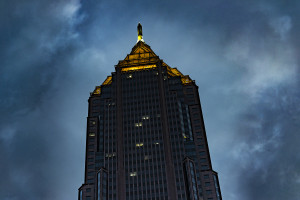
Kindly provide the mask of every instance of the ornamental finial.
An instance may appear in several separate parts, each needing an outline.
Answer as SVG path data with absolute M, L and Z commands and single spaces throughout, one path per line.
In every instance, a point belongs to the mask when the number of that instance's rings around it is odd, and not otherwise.
M 138 36 L 138 38 L 137 42 L 141 41 L 144 42 L 143 37 L 142 28 L 142 26 L 139 21 L 137 28 Z

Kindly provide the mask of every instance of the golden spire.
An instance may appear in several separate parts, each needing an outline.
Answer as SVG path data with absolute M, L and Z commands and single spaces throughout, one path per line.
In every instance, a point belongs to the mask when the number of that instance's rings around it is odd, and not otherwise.
M 144 42 L 143 38 L 142 27 L 142 26 L 139 22 L 137 28 L 138 34 L 138 38 L 137 42 L 141 41 Z

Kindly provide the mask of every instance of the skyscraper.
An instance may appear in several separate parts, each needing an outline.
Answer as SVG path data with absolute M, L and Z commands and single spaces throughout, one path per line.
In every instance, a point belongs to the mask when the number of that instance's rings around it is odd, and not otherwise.
M 84 183 L 79 189 L 79 200 L 189 200 L 222 200 L 217 174 L 212 168 L 198 91 L 198 87 L 190 77 L 182 74 L 178 69 L 169 66 L 155 54 L 151 48 L 143 41 L 142 26 L 138 24 L 138 40 L 128 55 L 115 66 L 115 71 L 99 86 L 90 94 L 87 123 L 86 144 L 85 174 Z

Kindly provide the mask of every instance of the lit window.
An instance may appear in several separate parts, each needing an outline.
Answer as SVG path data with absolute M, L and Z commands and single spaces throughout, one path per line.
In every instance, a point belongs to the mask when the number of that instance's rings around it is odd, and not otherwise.
M 112 153 L 106 153 L 106 155 L 105 156 L 110 158 L 111 157 L 112 157 L 116 156 L 116 153 L 114 152 Z
M 137 173 L 135 172 L 131 172 L 130 175 L 132 177 L 137 175 Z
M 142 122 L 138 122 L 140 123 L 135 123 L 135 127 L 141 127 L 142 126 Z
M 92 124 L 95 125 L 97 123 L 94 121 L 92 121 Z
M 182 133 L 182 134 L 185 139 L 189 137 L 184 133 Z
M 95 135 L 95 133 L 89 133 L 89 136 L 94 137 Z
M 144 155 L 144 160 L 149 160 L 150 158 L 150 156 L 146 155 L 145 157 Z
M 157 145 L 160 143 L 158 142 L 153 143 L 156 145 Z
M 142 147 L 143 145 L 143 143 L 138 143 L 137 142 L 136 147 Z
M 146 115 L 141 118 L 144 120 L 146 120 L 150 118 L 148 117 L 150 116 Z
M 127 77 L 129 79 L 133 78 L 132 77 L 132 74 L 128 74 Z

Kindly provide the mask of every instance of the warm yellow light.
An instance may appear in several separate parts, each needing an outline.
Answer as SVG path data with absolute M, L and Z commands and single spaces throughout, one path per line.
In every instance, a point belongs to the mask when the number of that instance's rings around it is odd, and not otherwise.
M 186 85 L 193 82 L 192 81 L 189 77 L 190 76 L 185 76 L 181 78 L 181 80 L 182 84 Z
M 123 72 L 132 71 L 136 71 L 149 69 L 156 68 L 156 65 L 146 65 L 144 66 L 131 67 L 123 68 L 122 69 L 121 71 Z
M 146 115 L 141 118 L 144 120 L 146 120 L 150 118 L 148 117 L 150 116 Z
M 138 143 L 137 142 L 136 147 L 142 147 L 143 145 L 143 143 Z
M 90 138 L 91 137 L 94 137 L 95 135 L 95 133 L 89 133 Z
M 112 83 L 112 76 L 108 76 L 104 82 L 103 81 L 102 85 L 108 85 Z
M 139 23 L 137 27 L 138 35 L 138 41 L 136 42 L 143 41 L 144 43 L 142 30 L 142 25 Z
M 99 86 L 97 86 L 93 93 L 94 94 L 100 94 L 101 92 L 101 87 Z
M 138 35 L 138 41 L 142 40 L 143 38 L 143 36 L 142 35 Z
M 130 175 L 132 177 L 137 175 L 137 173 L 135 172 L 131 172 Z
M 142 122 L 138 122 L 140 123 L 135 123 L 135 127 L 141 127 L 142 126 Z
M 173 77 L 176 76 L 178 76 L 183 77 L 184 75 L 177 69 L 176 68 L 172 68 L 170 67 L 165 64 L 166 65 L 168 74 Z

